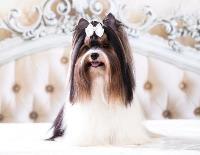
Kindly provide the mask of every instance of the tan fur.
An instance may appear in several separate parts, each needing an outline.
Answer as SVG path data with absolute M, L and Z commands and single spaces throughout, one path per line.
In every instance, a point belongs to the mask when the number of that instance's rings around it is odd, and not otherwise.
M 81 59 L 82 61 L 81 57 L 82 58 L 81 56 L 77 61 L 76 65 L 75 63 L 74 81 L 74 86 L 76 91 L 75 92 L 74 102 L 80 101 L 84 102 L 85 100 L 85 102 L 89 100 L 91 96 L 91 89 L 90 76 L 86 67 L 85 64 L 81 65 Z

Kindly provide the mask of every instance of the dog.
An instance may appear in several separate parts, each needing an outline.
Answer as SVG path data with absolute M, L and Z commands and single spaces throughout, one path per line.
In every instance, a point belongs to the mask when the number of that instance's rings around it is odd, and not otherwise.
M 103 22 L 95 21 L 89 22 L 85 19 L 81 18 L 75 28 L 72 43 L 72 50 L 68 78 L 69 82 L 68 86 L 69 92 L 67 95 L 67 100 L 54 122 L 52 127 L 53 135 L 48 139 L 53 140 L 59 137 L 69 142 L 70 144 L 80 146 L 103 145 L 132 145 L 143 144 L 151 141 L 151 136 L 147 130 L 143 127 L 144 115 L 139 103 L 135 94 L 135 82 L 133 62 L 132 54 L 127 35 L 124 29 L 124 24 L 115 18 L 113 14 L 109 13 L 103 20 Z

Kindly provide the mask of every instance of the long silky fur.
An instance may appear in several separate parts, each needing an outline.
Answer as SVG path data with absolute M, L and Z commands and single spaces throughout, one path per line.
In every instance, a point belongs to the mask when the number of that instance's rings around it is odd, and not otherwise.
M 80 54 L 80 50 L 83 44 L 84 44 L 84 40 L 86 36 L 85 32 L 85 28 L 89 25 L 89 22 L 84 19 L 80 19 L 79 23 L 78 24 L 75 28 L 75 30 L 73 36 L 73 41 L 72 45 L 73 48 L 71 60 L 72 62 L 71 66 L 70 81 L 69 80 L 70 84 L 70 94 L 69 99 L 72 104 L 75 102 L 75 99 L 77 95 L 76 90 L 77 92 L 75 85 L 75 80 L 74 82 L 75 76 L 74 72 L 75 70 L 75 65 L 78 58 Z M 76 84 L 78 84 L 77 81 Z M 79 73 L 78 75 L 80 75 Z
M 74 100 L 76 101 L 78 100 L 82 102 L 89 100 L 91 96 L 91 83 L 87 65 L 84 65 L 80 66 L 80 63 L 76 63 L 74 70 L 74 78 L 73 83 L 74 81 L 73 86 L 75 91 L 73 95 L 73 102 Z M 81 59 L 76 60 L 79 61 L 81 61 Z
M 123 29 L 123 25 L 120 21 L 116 20 L 114 16 L 110 13 L 111 14 L 108 14 L 107 18 L 103 20 L 105 33 L 106 33 L 110 44 L 111 44 L 118 57 L 120 60 L 121 67 L 121 71 L 123 83 L 125 98 L 124 104 L 126 105 L 131 104 L 131 103 L 133 99 L 133 92 L 135 89 L 135 80 L 133 72 L 133 65 L 131 53 L 127 37 Z
M 120 103 L 124 103 L 125 98 L 123 97 L 125 96 L 124 91 L 122 80 L 121 72 L 120 61 L 117 56 L 114 52 L 112 48 L 111 50 L 105 50 L 105 54 L 106 54 L 109 60 L 109 65 L 107 67 L 107 71 L 106 75 L 108 75 L 107 80 L 106 78 L 106 83 L 107 89 L 106 87 L 107 93 L 107 97 L 108 103 L 116 103 L 114 102 Z
M 116 20 L 112 14 L 108 14 L 108 16 L 103 20 L 104 28 L 105 33 L 107 37 L 107 42 L 111 47 L 105 49 L 105 53 L 109 59 L 109 63 L 107 72 L 108 76 L 107 83 L 107 92 L 108 102 L 113 102 L 116 100 L 123 103 L 126 106 L 132 103 L 133 97 L 133 93 L 135 89 L 135 82 L 133 70 L 133 61 L 131 53 L 130 47 L 127 36 L 123 29 L 123 25 L 120 21 Z M 73 105 L 77 100 L 78 98 L 81 99 L 89 98 L 91 93 L 91 87 L 90 78 L 87 72 L 87 66 L 76 66 L 76 62 L 78 61 L 81 56 L 81 53 L 86 35 L 85 32 L 85 28 L 89 25 L 88 21 L 84 19 L 80 19 L 80 20 L 74 31 L 72 45 L 73 49 L 71 58 L 71 62 L 70 83 L 70 91 L 69 100 Z M 53 124 L 53 136 L 48 139 L 50 140 L 54 140 L 54 138 L 59 137 L 63 135 L 65 131 L 62 126 L 63 116 L 63 107 L 58 115 Z

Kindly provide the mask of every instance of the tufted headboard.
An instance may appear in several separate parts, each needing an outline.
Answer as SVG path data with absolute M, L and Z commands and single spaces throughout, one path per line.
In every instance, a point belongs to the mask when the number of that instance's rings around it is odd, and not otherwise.
M 148 119 L 198 119 L 200 115 L 200 58 L 198 41 L 199 37 L 198 25 L 191 28 L 198 19 L 194 18 L 192 23 L 187 23 L 187 19 L 183 16 L 179 16 L 166 19 L 160 19 L 156 17 L 150 7 L 145 7 L 146 20 L 143 21 L 141 25 L 137 27 L 123 18 L 122 17 L 127 10 L 122 7 L 118 10 L 114 9 L 122 4 L 116 1 L 99 1 L 89 0 L 86 6 L 81 7 L 72 1 L 64 0 L 48 0 L 36 8 L 37 17 L 35 22 L 28 26 L 23 25 L 17 17 L 20 17 L 19 10 L 13 9 L 5 20 L 0 21 L 0 30 L 4 30 L 7 33 L 0 33 L 2 39 L 0 43 L 0 122 L 47 122 L 52 121 L 65 101 L 66 87 L 66 78 L 71 47 L 71 34 L 76 21 L 82 16 L 89 19 L 100 18 L 110 11 L 120 18 L 124 23 L 129 36 L 129 40 L 134 53 L 134 57 L 136 81 L 136 92 Z M 185 46 L 179 38 L 189 36 L 195 43 Z M 165 36 L 153 33 L 153 28 L 160 26 L 166 34 Z M 182 27 L 175 25 L 182 21 L 185 25 Z M 107 9 L 107 3 L 111 4 Z

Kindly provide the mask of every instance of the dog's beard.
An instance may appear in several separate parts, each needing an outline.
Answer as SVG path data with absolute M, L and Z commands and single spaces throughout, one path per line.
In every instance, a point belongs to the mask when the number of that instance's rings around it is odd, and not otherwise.
M 76 64 L 75 62 L 74 75 L 74 94 L 73 103 L 78 102 L 89 102 L 92 98 L 93 92 L 94 92 L 93 88 L 95 88 L 96 81 L 100 78 L 104 80 L 104 86 L 101 88 L 104 90 L 98 90 L 102 92 L 104 92 L 104 97 L 107 101 L 109 103 L 113 103 L 115 102 L 120 103 L 124 103 L 125 98 L 124 97 L 124 90 L 122 82 L 121 70 L 120 65 L 120 61 L 117 56 L 113 50 L 114 49 L 105 49 L 97 48 L 95 49 L 93 48 L 89 50 L 84 54 L 78 58 Z M 95 60 L 90 59 L 92 53 L 96 53 L 100 56 Z

